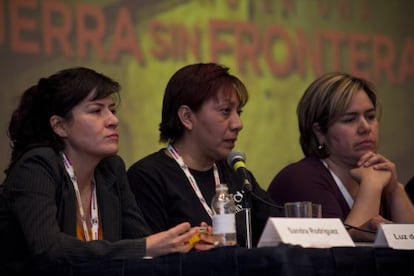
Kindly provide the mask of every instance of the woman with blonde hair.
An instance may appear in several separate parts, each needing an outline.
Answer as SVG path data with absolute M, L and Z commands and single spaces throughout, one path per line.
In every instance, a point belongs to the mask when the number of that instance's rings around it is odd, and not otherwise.
M 339 218 L 346 224 L 353 239 L 357 241 L 373 241 L 375 233 L 380 223 L 414 223 L 414 208 L 398 178 L 395 164 L 378 152 L 379 136 L 377 91 L 373 84 L 366 80 L 344 73 L 334 72 L 323 75 L 315 80 L 306 90 L 299 102 L 297 112 L 300 134 L 300 144 L 305 157 L 301 160 L 287 166 L 278 173 L 272 181 L 268 189 L 269 193 L 273 199 L 280 203 L 305 200 L 322 204 L 323 217 Z

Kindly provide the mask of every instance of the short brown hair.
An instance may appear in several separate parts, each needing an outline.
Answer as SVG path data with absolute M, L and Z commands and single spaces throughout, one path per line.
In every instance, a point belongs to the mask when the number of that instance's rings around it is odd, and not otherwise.
M 248 102 L 248 93 L 246 88 L 242 81 L 235 76 L 229 73 L 229 68 L 215 63 L 197 63 L 182 67 L 170 79 L 165 90 L 163 101 L 161 122 L 159 126 L 160 136 L 160 142 L 171 142 L 180 138 L 184 132 L 184 128 L 178 116 L 178 110 L 181 105 L 186 105 L 194 111 L 198 111 L 201 107 L 203 103 L 212 98 L 216 97 L 221 88 L 232 87 L 231 90 L 224 89 L 223 91 L 236 91 L 242 107 Z

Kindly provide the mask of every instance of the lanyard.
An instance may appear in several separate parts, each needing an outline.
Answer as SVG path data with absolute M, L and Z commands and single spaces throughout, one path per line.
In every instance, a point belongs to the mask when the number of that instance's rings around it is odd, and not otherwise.
M 93 181 L 93 190 L 91 198 L 91 213 L 92 237 L 90 237 L 86 221 L 86 216 L 82 204 L 80 193 L 76 177 L 73 168 L 65 154 L 62 151 L 62 156 L 66 171 L 69 175 L 73 185 L 76 195 L 81 220 L 85 238 L 86 241 L 94 240 L 98 240 L 99 223 L 98 210 L 97 198 L 96 193 L 96 184 L 94 179 Z
M 204 198 L 201 192 L 195 179 L 191 173 L 188 167 L 184 162 L 182 158 L 174 148 L 170 143 L 167 148 L 167 149 L 178 164 L 185 174 L 193 189 L 204 208 L 211 218 L 213 215 L 213 213 L 211 209 Z M 216 188 L 220 183 L 220 181 L 217 167 L 215 163 L 213 165 L 213 171 Z

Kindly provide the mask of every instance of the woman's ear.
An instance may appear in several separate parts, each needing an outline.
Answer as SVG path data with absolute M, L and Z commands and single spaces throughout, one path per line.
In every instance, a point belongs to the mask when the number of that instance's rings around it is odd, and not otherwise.
M 193 126 L 193 122 L 192 118 L 193 112 L 190 107 L 189 107 L 186 105 L 181 105 L 178 110 L 178 116 L 180 120 L 186 129 L 191 130 Z
M 67 134 L 65 126 L 65 120 L 61 117 L 57 115 L 53 115 L 50 119 L 50 123 L 51 127 L 55 134 L 56 134 L 61 137 L 67 137 Z
M 322 133 L 321 128 L 319 124 L 319 122 L 318 124 L 317 122 L 313 124 L 313 132 L 316 137 L 318 141 L 319 145 L 321 145 L 325 144 L 325 135 Z

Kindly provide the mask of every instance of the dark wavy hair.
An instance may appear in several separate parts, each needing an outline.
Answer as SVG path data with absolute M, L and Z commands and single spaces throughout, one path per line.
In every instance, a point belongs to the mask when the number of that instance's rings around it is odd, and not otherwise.
M 225 93 L 231 93 L 236 92 L 242 107 L 248 102 L 248 92 L 242 81 L 235 76 L 229 73 L 229 68 L 215 63 L 198 63 L 187 65 L 178 70 L 170 79 L 165 90 L 163 101 L 161 122 L 159 126 L 160 136 L 160 142 L 171 142 L 180 138 L 184 132 L 184 128 L 178 116 L 179 106 L 186 105 L 196 113 L 201 108 L 202 104 L 210 99 L 218 96 L 219 91 L 228 91 Z
M 49 146 L 58 151 L 62 150 L 64 145 L 62 140 L 53 131 L 49 121 L 52 115 L 57 115 L 68 120 L 72 117 L 72 109 L 87 97 L 93 91 L 94 95 L 92 100 L 101 99 L 111 95 L 117 96 L 118 104 L 120 99 L 119 97 L 120 85 L 108 77 L 91 69 L 82 67 L 76 67 L 62 70 L 46 78 L 41 78 L 36 85 L 30 87 L 22 94 L 18 107 L 13 111 L 8 128 L 8 135 L 11 141 L 12 152 L 9 166 L 6 173 L 15 162 L 29 149 L 40 146 Z

